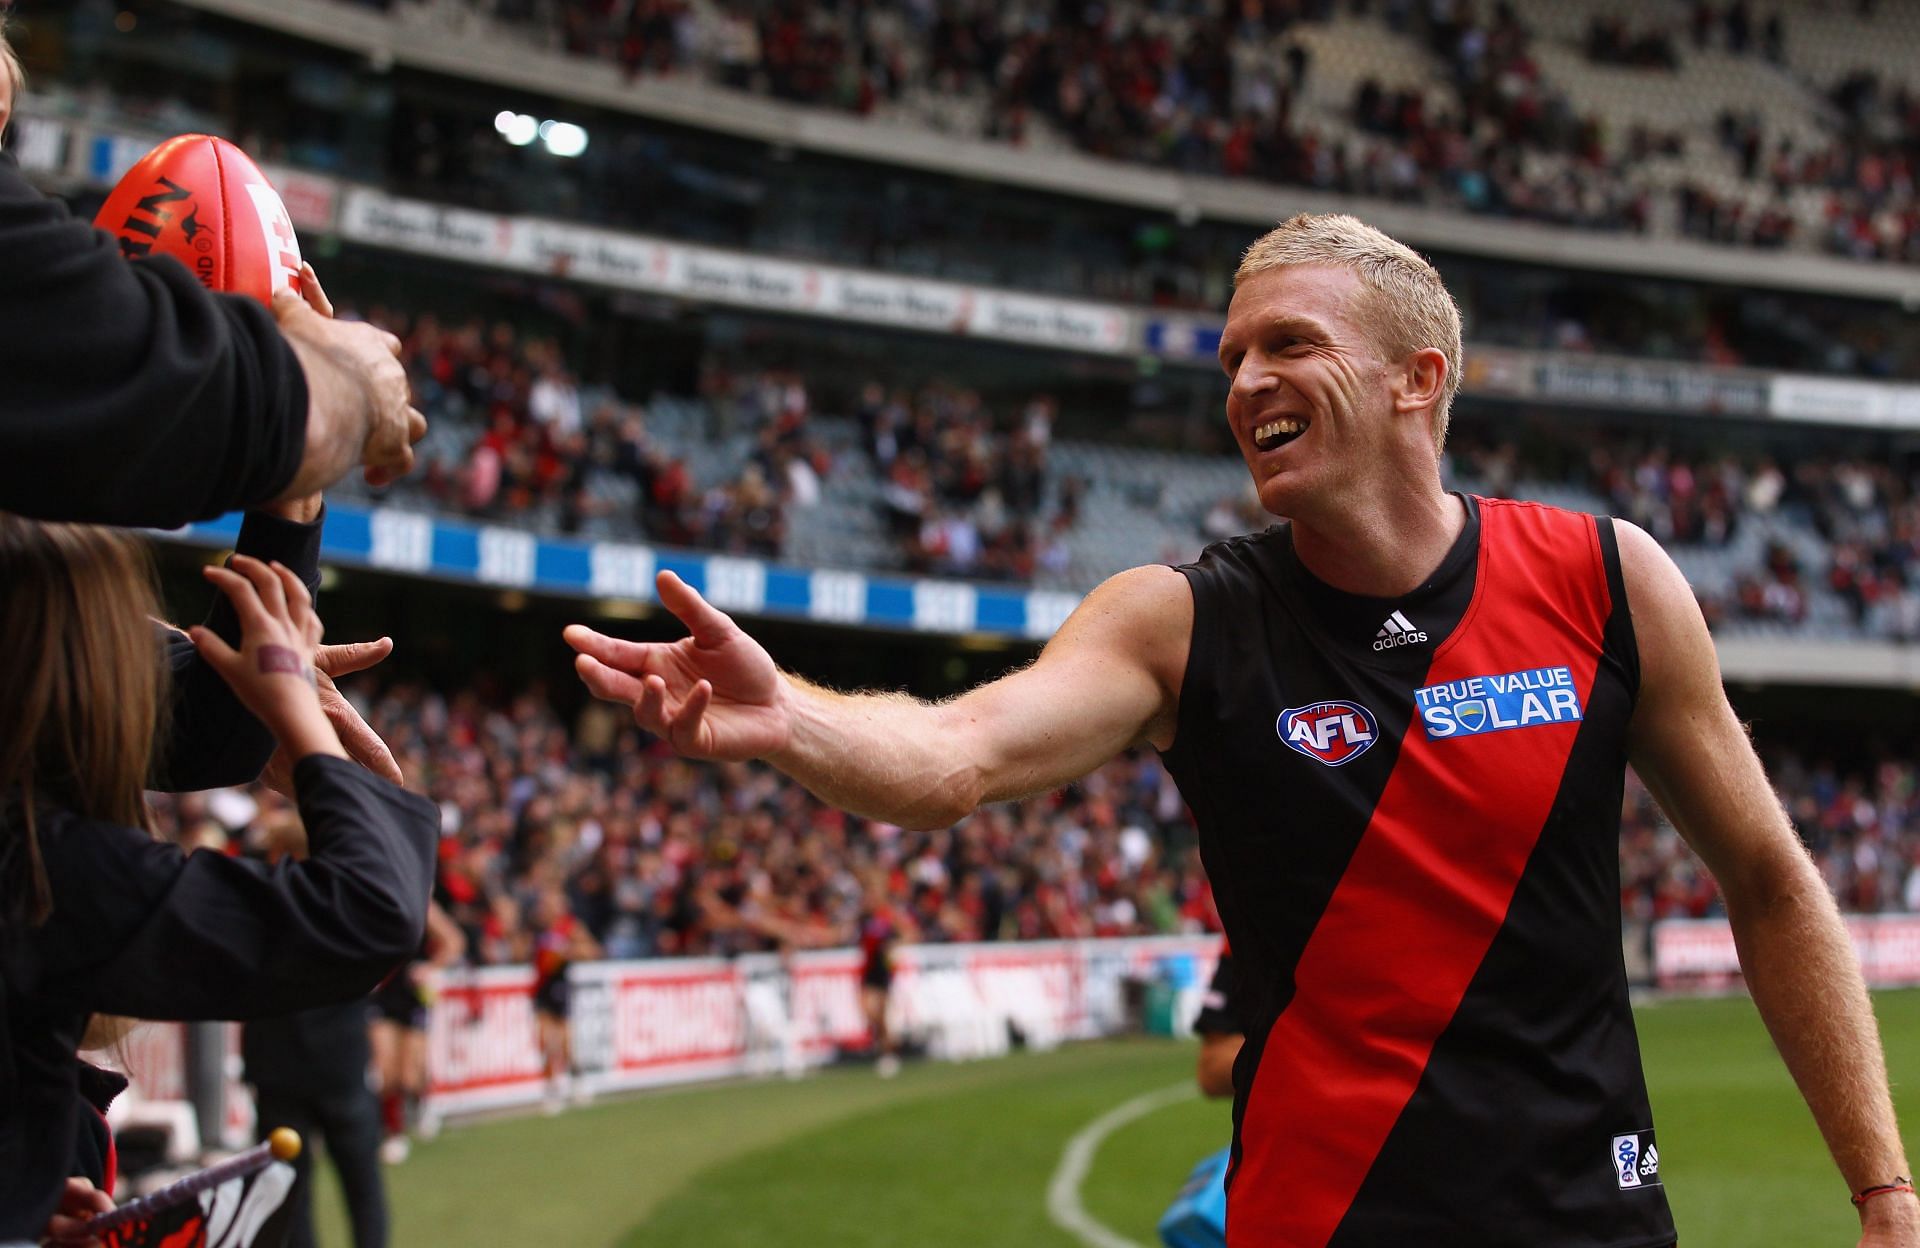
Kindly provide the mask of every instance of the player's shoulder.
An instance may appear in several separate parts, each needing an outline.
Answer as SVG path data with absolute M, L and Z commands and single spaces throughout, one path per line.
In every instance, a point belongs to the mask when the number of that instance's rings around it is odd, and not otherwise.
M 1241 565 L 1266 559 L 1290 543 L 1290 526 L 1284 521 L 1255 532 L 1228 537 L 1208 544 L 1196 559 L 1188 563 L 1175 566 L 1174 570 L 1181 572 L 1212 570 L 1224 566 Z
M 1589 531 L 1610 521 L 1617 526 L 1626 523 L 1610 517 L 1601 516 L 1582 510 L 1571 509 L 1536 500 L 1466 495 L 1480 514 L 1483 525 L 1490 514 L 1510 523 L 1535 526 L 1555 530 L 1575 529 Z
M 1697 615 L 1697 600 L 1683 573 L 1659 542 L 1635 523 L 1616 517 L 1612 521 L 1627 598 L 1637 620 L 1644 614 L 1668 612 L 1682 607 Z
M 1192 592 L 1184 575 L 1173 566 L 1148 563 L 1113 574 L 1092 591 L 1074 612 L 1074 621 L 1083 628 L 1117 629 L 1130 634 L 1157 633 L 1183 620 L 1190 626 L 1193 608 Z
M 1047 647 L 1056 657 L 1072 656 L 1145 668 L 1167 690 L 1176 690 L 1186 663 L 1195 614 L 1193 591 L 1180 571 L 1166 565 L 1142 565 L 1116 574 L 1100 584 L 1081 602 Z

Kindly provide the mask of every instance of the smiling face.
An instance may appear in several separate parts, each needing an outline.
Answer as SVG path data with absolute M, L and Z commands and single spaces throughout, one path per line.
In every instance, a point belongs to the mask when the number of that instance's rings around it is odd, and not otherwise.
M 1263 506 L 1275 515 L 1299 519 L 1324 513 L 1334 495 L 1401 453 L 1394 443 L 1405 434 L 1405 421 L 1396 420 L 1391 363 L 1385 359 L 1366 315 L 1369 294 L 1353 271 L 1328 265 L 1302 264 L 1272 268 L 1249 276 L 1235 289 L 1220 347 L 1220 362 L 1231 383 L 1227 406 L 1231 431 L 1250 470 Z

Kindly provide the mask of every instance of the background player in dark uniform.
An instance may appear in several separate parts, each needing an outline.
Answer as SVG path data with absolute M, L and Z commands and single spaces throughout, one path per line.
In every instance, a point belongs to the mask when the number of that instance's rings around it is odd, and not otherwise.
M 866 890 L 866 905 L 860 916 L 857 936 L 862 958 L 860 981 L 862 1009 L 868 1025 L 871 1047 L 876 1059 L 876 1071 L 884 1079 L 898 1074 L 897 1040 L 888 1023 L 889 1000 L 894 977 L 894 957 L 896 948 L 904 933 L 902 927 L 904 919 L 887 900 L 884 885 L 870 882 Z
M 436 972 L 454 966 L 465 953 L 465 934 L 437 902 L 429 902 L 427 930 L 417 957 L 387 979 L 373 994 L 369 1029 L 373 1075 L 379 1095 L 383 1133 L 380 1158 L 391 1165 L 405 1161 L 409 1153 L 409 1132 L 428 1138 L 438 1133 L 438 1119 L 421 1113 L 421 1103 L 427 1087 L 427 1028 L 432 999 L 431 986 Z
M 532 956 L 536 974 L 533 1001 L 548 1086 L 545 1108 L 548 1113 L 558 1113 L 573 1090 L 569 1023 L 570 1003 L 567 970 L 574 961 L 596 959 L 602 955 L 597 943 L 572 912 L 563 889 L 551 884 L 543 887 L 533 908 Z
M 1861 1205 L 1863 1248 L 1920 1248 L 1920 1199 L 1892 1182 L 1907 1173 L 1873 1015 L 1846 928 L 1726 700 L 1711 639 L 1687 581 L 1654 541 L 1629 524 L 1446 493 L 1437 467 L 1461 362 L 1459 313 L 1430 264 L 1349 216 L 1300 216 L 1257 241 L 1242 264 L 1220 347 L 1230 426 L 1265 509 L 1291 523 L 1214 547 L 1189 568 L 1136 567 L 1093 591 L 1029 668 L 937 705 L 894 694 L 839 695 L 777 670 L 763 648 L 670 572 L 657 589 L 692 635 L 672 644 L 634 644 L 569 627 L 581 676 L 597 695 L 632 705 L 638 723 L 695 758 L 764 758 L 836 806 L 914 828 L 945 827 L 978 806 L 1071 782 L 1137 741 L 1159 747 L 1197 818 L 1202 854 L 1236 958 L 1251 1051 L 1242 1058 L 1227 1228 L 1235 1245 L 1655 1248 L 1673 1243 L 1618 949 L 1617 816 L 1628 761 L 1720 882 L 1751 993 L 1854 1195 L 1882 1189 Z
M 1193 1027 L 1201 1045 L 1196 1068 L 1196 1079 L 1201 1092 L 1207 1097 L 1222 1098 L 1234 1096 L 1233 1067 L 1245 1040 L 1245 1025 L 1240 1015 L 1235 986 L 1235 973 L 1230 947 L 1224 944 Z

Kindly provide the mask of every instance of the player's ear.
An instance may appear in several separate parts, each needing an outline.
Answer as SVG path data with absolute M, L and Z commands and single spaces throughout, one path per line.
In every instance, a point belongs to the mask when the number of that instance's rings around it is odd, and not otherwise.
M 1423 348 L 1410 354 L 1402 362 L 1393 382 L 1395 411 L 1403 413 L 1414 412 L 1431 412 L 1444 398 L 1450 368 L 1446 356 L 1438 348 Z

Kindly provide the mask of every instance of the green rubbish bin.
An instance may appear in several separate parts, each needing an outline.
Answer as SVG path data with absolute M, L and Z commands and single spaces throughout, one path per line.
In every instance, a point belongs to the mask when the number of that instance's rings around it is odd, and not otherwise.
M 1178 991 L 1166 976 L 1158 976 L 1147 983 L 1143 1014 L 1143 1030 L 1147 1035 L 1174 1036 L 1175 1005 Z

